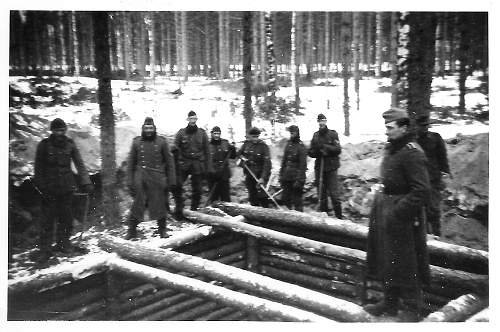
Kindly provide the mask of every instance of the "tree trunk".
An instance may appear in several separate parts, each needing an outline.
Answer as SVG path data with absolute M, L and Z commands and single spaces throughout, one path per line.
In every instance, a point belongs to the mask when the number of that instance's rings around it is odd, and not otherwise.
M 144 264 L 160 266 L 193 273 L 198 276 L 203 276 L 240 287 L 264 297 L 274 299 L 288 304 L 297 306 L 336 319 L 344 321 L 369 321 L 373 318 L 359 306 L 349 302 L 331 297 L 305 288 L 262 276 L 258 274 L 209 261 L 193 256 L 186 255 L 172 251 L 154 249 L 110 236 L 102 236 L 99 241 L 99 246 L 108 251 L 116 252 L 122 257 Z
M 365 61 L 369 75 L 372 75 L 371 66 L 373 62 L 373 31 L 374 19 L 375 15 L 372 11 L 367 13 L 366 35 L 366 56 L 364 61 Z
M 65 72 L 67 67 L 66 58 L 66 45 L 64 37 L 64 13 L 60 11 L 58 11 L 56 15 L 57 15 L 56 26 L 56 35 L 58 40 L 57 45 L 58 45 L 57 56 L 57 63 L 59 64 L 60 68 L 63 73 Z
M 54 25 L 49 24 L 45 24 L 46 29 L 45 31 L 46 35 L 45 42 L 47 50 L 47 60 L 48 60 L 47 64 L 49 68 L 49 70 L 54 71 L 57 63 L 55 45 L 55 39 L 56 41 Z
M 353 12 L 353 39 L 352 44 L 353 68 L 354 84 L 354 88 L 356 95 L 356 109 L 359 110 L 360 94 L 359 88 L 360 80 L 360 53 L 361 31 L 361 12 Z
M 243 74 L 244 86 L 243 90 L 244 100 L 244 108 L 245 128 L 245 132 L 248 132 L 252 126 L 253 113 L 252 106 L 252 74 L 251 70 L 252 60 L 252 32 L 251 30 L 252 26 L 253 12 L 244 12 L 243 15 Z
M 330 320 L 312 313 L 289 306 L 234 291 L 218 286 L 198 280 L 186 277 L 121 259 L 115 259 L 110 262 L 112 268 L 128 276 L 144 279 L 167 288 L 174 288 L 184 292 L 212 299 L 228 305 L 237 307 L 243 310 L 257 313 L 265 316 L 276 317 L 289 321 L 321 321 L 326 322 Z
M 272 27 L 271 12 L 264 12 L 265 20 L 265 32 L 266 54 L 266 59 L 267 71 L 266 75 L 267 79 L 266 99 L 266 103 L 271 116 L 272 134 L 272 140 L 275 141 L 276 137 L 275 129 L 276 115 L 276 92 L 277 88 L 276 83 L 276 60 L 274 52 L 274 44 L 272 32 Z
M 295 106 L 296 112 L 299 112 L 300 106 L 299 83 L 298 78 L 299 80 L 299 67 L 297 63 L 297 59 L 296 34 L 297 36 L 296 27 L 296 20 L 297 14 L 294 10 L 292 13 L 291 37 L 291 79 L 292 89 L 295 93 Z
M 432 313 L 426 317 L 423 321 L 426 322 L 462 322 L 482 310 L 487 306 L 487 302 L 482 299 L 476 294 L 467 294 L 461 296 L 458 298 L 451 301 L 443 307 L 438 311 Z
M 382 60 L 383 38 L 383 12 L 377 12 L 376 15 L 376 37 L 375 58 L 376 56 L 375 63 L 375 76 L 377 77 L 381 77 L 381 68 L 383 60 Z
M 78 50 L 79 48 L 79 43 L 77 33 L 75 12 L 73 10 L 71 13 L 71 33 L 73 44 L 73 59 L 74 75 L 78 81 L 80 74 L 79 52 Z
M 145 17 L 143 12 L 137 12 L 137 27 L 138 31 L 137 36 L 137 56 L 139 73 L 142 80 L 142 87 L 145 88 L 146 81 L 146 61 L 145 56 L 146 58 L 145 31 L 145 23 L 144 21 Z
M 205 12 L 204 14 L 205 18 L 204 25 L 205 32 L 204 39 L 205 56 L 204 63 L 204 75 L 208 77 L 210 76 L 210 66 L 211 62 L 210 57 L 211 52 L 210 51 L 210 38 L 211 34 L 210 33 L 209 16 L 209 12 Z
M 325 17 L 325 26 L 324 28 L 325 32 L 324 37 L 325 35 L 324 44 L 324 54 L 325 74 L 325 78 L 328 79 L 329 70 L 330 58 L 330 52 L 329 54 L 330 46 L 330 12 L 326 12 L 324 13 Z
M 265 13 L 261 11 L 259 13 L 259 21 L 260 39 L 259 37 L 260 45 L 260 82 L 264 85 L 267 81 L 266 73 L 268 70 L 267 66 L 266 47 L 266 30 Z
M 408 49 L 409 47 L 408 62 L 408 113 L 413 120 L 417 115 L 426 114 L 431 106 L 430 101 L 432 80 L 434 69 L 435 47 L 435 33 L 437 20 L 435 13 L 421 12 L 411 12 L 408 16 L 409 25 L 410 27 Z
M 303 26 L 304 26 L 303 21 L 304 16 L 303 12 L 296 12 L 296 46 L 297 58 L 298 62 L 297 64 L 299 71 L 299 75 L 300 73 L 300 67 L 304 62 L 304 57 Z
M 167 76 L 173 76 L 174 74 L 174 65 L 172 55 L 172 25 L 167 22 L 169 22 L 167 19 L 166 24 L 166 59 L 167 57 L 166 62 L 168 64 L 168 68 L 166 70 Z M 176 15 L 174 12 L 174 24 Z M 176 42 L 175 45 L 177 45 Z
M 344 118 L 344 136 L 350 136 L 349 111 L 350 106 L 349 103 L 348 85 L 350 73 L 350 67 L 351 63 L 350 58 L 351 51 L 350 47 L 351 43 L 350 41 L 351 22 L 351 12 L 343 12 L 342 15 L 341 40 L 342 44 L 342 74 L 344 86 L 344 100 L 343 104 Z
M 114 23 L 115 31 L 116 49 L 117 69 L 119 73 L 125 66 L 124 64 L 123 51 L 123 45 L 124 39 L 123 26 L 122 22 L 124 18 L 122 12 L 116 12 L 115 14 L 114 12 L 115 25 Z
M 95 27 L 94 32 L 96 68 L 97 68 L 98 88 L 97 94 L 100 112 L 99 119 L 101 134 L 100 133 L 101 147 L 101 173 L 103 193 L 103 204 L 104 220 L 106 225 L 114 225 L 118 223 L 120 215 L 117 198 L 118 197 L 116 181 L 115 122 L 112 102 L 111 79 L 111 72 L 109 52 L 108 12 L 93 12 L 93 20 Z
M 444 17 L 444 13 L 437 13 L 437 23 L 435 37 L 435 62 L 434 67 L 435 75 L 438 76 L 444 77 L 444 51 L 445 37 L 444 24 L 445 20 Z
M 109 42 L 109 52 L 110 58 L 111 72 L 113 72 L 117 70 L 118 66 L 118 61 L 117 56 L 118 54 L 117 49 L 117 45 L 115 26 L 117 26 L 118 22 L 117 23 L 116 13 L 111 13 L 108 20 Z
M 306 78 L 308 82 L 312 82 L 312 78 L 313 54 L 313 34 L 312 30 L 313 26 L 313 13 L 309 11 L 307 14 L 308 15 L 307 22 L 306 31 L 307 29 L 306 42 L 306 65 L 307 73 Z
M 390 46 L 390 50 L 391 58 L 390 62 L 391 66 L 391 107 L 398 107 L 398 97 L 399 93 L 398 84 L 398 35 L 399 28 L 398 21 L 398 12 L 391 12 L 391 25 Z
M 130 75 L 131 52 L 130 42 L 132 37 L 130 23 L 130 13 L 126 12 L 122 12 L 123 22 L 124 35 L 123 42 L 124 47 L 123 48 L 123 58 L 125 74 L 126 84 L 129 85 Z
M 156 50 L 155 52 L 156 47 L 155 38 L 156 38 L 155 27 L 155 13 L 153 12 L 148 14 L 148 25 L 147 23 L 149 46 L 149 59 L 150 77 L 154 85 L 155 80 L 156 66 Z
M 459 75 L 458 79 L 459 87 L 459 99 L 458 110 L 459 114 L 464 114 L 466 105 L 465 101 L 466 89 L 466 82 L 469 72 L 468 67 L 469 63 L 468 63 L 470 48 L 471 50 L 470 43 L 469 20 L 469 15 L 466 13 L 459 13 L 459 23 L 460 21 L 459 30 L 460 35 L 459 44 L 458 54 L 459 66 Z
M 229 53 L 228 40 L 226 40 L 228 33 L 228 22 L 229 16 L 228 12 L 221 11 L 223 12 L 219 12 L 219 72 L 219 76 L 221 79 L 225 79 L 229 78 L 229 65 L 228 61 L 229 57 Z
M 449 67 L 450 72 L 452 75 L 456 73 L 456 55 L 457 45 L 457 40 L 461 39 L 458 37 L 459 31 L 457 31 L 458 20 L 457 18 L 459 13 L 455 13 L 451 12 L 453 13 L 448 13 L 448 18 L 447 18 L 449 25 L 449 51 L 448 55 Z
M 188 81 L 188 47 L 189 47 L 187 39 L 187 22 L 186 15 L 187 15 L 185 11 L 182 11 L 180 15 L 181 23 L 181 45 L 182 43 L 181 49 L 182 51 L 183 81 L 186 82 Z

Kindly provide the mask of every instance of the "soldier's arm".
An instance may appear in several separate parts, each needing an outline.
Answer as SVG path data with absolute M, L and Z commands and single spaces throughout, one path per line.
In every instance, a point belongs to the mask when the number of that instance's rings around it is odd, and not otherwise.
M 203 152 L 205 156 L 206 168 L 207 172 L 209 173 L 214 171 L 212 159 L 210 155 L 209 143 L 208 136 L 204 130 L 203 133 L 203 137 L 202 135 L 203 145 Z
M 166 138 L 162 147 L 162 151 L 164 158 L 166 166 L 165 165 L 166 169 L 167 181 L 169 186 L 174 186 L 176 183 L 176 176 L 174 160 L 172 153 L 170 152 L 170 148 Z
M 313 158 L 317 158 L 321 156 L 320 148 L 318 142 L 316 135 L 316 133 L 312 138 L 310 147 L 308 150 L 308 155 Z
M 339 135 L 335 132 L 331 131 L 331 134 L 333 139 L 333 143 L 331 144 L 324 144 L 323 147 L 327 153 L 328 156 L 336 156 L 340 154 L 341 152 L 341 148 L 338 136 Z
M 34 182 L 39 188 L 39 189 L 43 191 L 46 185 L 45 180 L 46 182 L 46 167 L 47 167 L 45 158 L 46 154 L 46 144 L 44 140 L 38 144 L 36 151 L 34 170 Z
M 264 161 L 262 177 L 261 177 L 264 181 L 266 184 L 268 181 L 271 173 L 272 165 L 270 155 L 270 151 L 268 146 L 266 145 L 264 145 L 264 149 L 263 153 Z
M 447 154 L 446 146 L 444 141 L 440 135 L 436 133 L 437 141 L 437 151 L 436 151 L 438 159 L 440 171 L 446 173 L 450 174 L 450 170 L 448 161 Z
M 72 147 L 71 154 L 72 159 L 76 169 L 77 169 L 79 178 L 80 178 L 80 184 L 83 185 L 91 184 L 92 183 L 89 176 L 86 168 L 84 164 L 83 160 L 77 147 L 75 143 L 71 140 Z
M 415 214 L 418 214 L 419 209 L 423 207 L 430 194 L 430 187 L 429 178 L 427 170 L 427 160 L 423 151 L 415 149 L 411 149 L 401 158 L 403 167 L 404 174 L 410 187 L 410 192 L 402 197 L 403 198 L 398 201 L 394 209 L 395 218 L 403 218 L 410 211 Z
M 305 175 L 307 168 L 307 157 L 306 150 L 305 146 L 300 145 L 298 153 L 299 161 L 299 167 L 300 177 L 298 180 L 305 182 Z
M 288 142 L 285 146 L 284 151 L 281 162 L 279 173 L 279 174 L 280 179 L 282 175 L 285 167 L 287 155 L 287 152 Z

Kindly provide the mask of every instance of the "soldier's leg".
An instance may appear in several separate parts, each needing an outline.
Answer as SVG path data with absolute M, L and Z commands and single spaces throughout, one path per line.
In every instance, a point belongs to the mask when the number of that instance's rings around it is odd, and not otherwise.
M 259 204 L 258 197 L 257 199 L 257 194 L 256 183 L 251 176 L 246 176 L 245 179 L 245 185 L 247 189 L 249 197 L 249 203 L 253 206 L 258 206 Z
M 431 230 L 428 232 L 440 237 L 441 233 L 441 227 L 440 223 L 441 213 L 441 195 L 440 190 L 436 186 L 432 186 L 430 192 L 430 196 L 426 211 L 427 213 L 427 223 L 431 226 Z
M 318 197 L 319 201 L 319 211 L 326 212 L 328 212 L 327 188 L 327 173 L 324 173 L 322 178 L 320 178 L 320 173 L 318 169 L 315 174 L 316 180 Z
M 217 182 L 213 179 L 210 178 L 207 182 L 208 182 L 208 191 L 209 189 L 207 200 L 207 204 L 208 206 L 211 202 L 216 201 L 219 199 L 219 186 Z
M 285 205 L 288 209 L 292 209 L 293 207 L 292 202 L 292 198 L 293 192 L 292 194 L 293 186 L 293 182 L 287 181 L 283 181 L 282 185 L 282 189 L 283 189 L 281 198 Z
M 328 179 L 326 182 L 332 203 L 333 207 L 333 210 L 337 219 L 343 219 L 341 202 L 340 200 L 339 187 L 337 175 L 337 170 L 334 171 L 328 172 L 328 176 L 324 177 Z
M 183 196 L 183 185 L 186 180 L 188 175 L 186 171 L 184 171 L 180 170 L 179 173 L 176 186 L 174 187 L 172 191 L 174 196 L 175 204 L 175 217 L 182 220 L 183 216 L 184 201 Z
M 166 237 L 166 219 L 167 218 L 163 217 L 157 220 L 158 227 L 158 233 L 161 239 Z
M 68 252 L 71 248 L 71 244 L 69 239 L 71 235 L 73 227 L 72 202 L 73 197 L 71 193 L 67 193 L 69 194 L 57 197 L 58 210 L 59 214 L 56 237 L 58 249 L 64 252 Z
M 200 174 L 192 174 L 191 177 L 192 195 L 191 206 L 191 210 L 195 212 L 198 208 L 201 200 L 202 190 L 202 175 Z
M 40 223 L 39 234 L 39 246 L 40 252 L 39 261 L 45 261 L 52 255 L 52 251 L 51 247 L 52 243 L 54 228 L 56 222 L 57 214 L 57 208 L 55 202 L 52 198 L 44 197 L 42 200 L 42 212 L 40 220 L 39 218 Z
M 295 210 L 303 212 L 303 197 L 302 199 L 303 192 L 303 185 L 300 187 L 295 187 L 293 191 L 293 195 L 292 197 L 293 203 Z
M 219 182 L 219 186 L 218 190 L 220 187 L 219 194 L 219 199 L 222 201 L 229 202 L 231 201 L 230 196 L 230 184 L 229 179 L 224 179 Z

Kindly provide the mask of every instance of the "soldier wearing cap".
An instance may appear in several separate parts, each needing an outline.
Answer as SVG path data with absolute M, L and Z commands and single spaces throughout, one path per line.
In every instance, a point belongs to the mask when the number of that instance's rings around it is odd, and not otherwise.
M 148 209 L 150 219 L 157 220 L 158 226 L 158 233 L 160 237 L 165 237 L 167 209 L 165 203 L 166 199 L 167 189 L 175 184 L 176 177 L 173 159 L 167 140 L 156 133 L 156 127 L 152 118 L 147 117 L 143 123 L 141 136 L 135 137 L 132 143 L 131 149 L 128 156 L 127 171 L 128 188 L 131 195 L 134 199 L 128 219 L 128 228 L 127 239 L 131 239 L 137 236 L 136 228 L 139 222 L 143 219 L 146 208 Z
M 269 148 L 266 143 L 259 138 L 260 134 L 260 130 L 254 127 L 249 130 L 247 139 L 243 144 L 237 154 L 241 161 L 240 165 L 244 168 L 245 180 L 245 185 L 248 191 L 250 205 L 257 206 L 268 207 L 268 198 L 261 188 L 261 185 L 265 186 L 269 179 L 272 167 Z M 255 176 L 258 182 L 257 183 L 245 167 L 248 167 Z
M 428 160 L 428 170 L 431 187 L 431 193 L 427 208 L 427 218 L 428 232 L 440 236 L 441 232 L 440 222 L 441 212 L 440 203 L 441 205 L 441 192 L 444 188 L 442 180 L 442 175 L 447 174 L 451 175 L 447 157 L 447 153 L 445 143 L 440 134 L 428 131 L 430 122 L 429 115 L 422 115 L 416 118 L 417 132 L 417 143 L 421 146 L 425 153 Z
M 300 132 L 298 126 L 292 125 L 287 128 L 290 133 L 290 138 L 285 147 L 279 174 L 279 178 L 283 189 L 282 198 L 286 206 L 290 209 L 294 209 L 298 211 L 303 211 L 303 199 L 302 201 L 303 188 L 305 183 L 307 164 L 307 151 L 300 138 Z
M 210 195 L 208 198 L 208 202 L 219 200 L 223 201 L 230 202 L 230 185 L 229 181 L 231 174 L 228 161 L 236 157 L 236 150 L 233 144 L 231 144 L 225 139 L 221 139 L 221 131 L 218 126 L 214 126 L 211 131 L 211 138 L 209 145 L 210 158 L 212 162 L 213 168 L 212 172 L 209 173 L 208 180 L 210 191 Z
M 51 122 L 50 129 L 52 133 L 49 137 L 42 140 L 38 145 L 36 150 L 34 183 L 42 194 L 42 214 L 40 228 L 39 246 L 40 254 L 38 258 L 39 262 L 46 262 L 52 255 L 52 241 L 54 228 L 56 224 L 56 250 L 67 253 L 73 249 L 69 240 L 72 230 L 72 195 L 77 189 L 77 184 L 70 166 L 72 161 L 78 173 L 79 182 L 84 192 L 89 193 L 93 191 L 93 186 L 78 149 L 74 141 L 66 136 L 67 126 L 63 119 L 57 118 Z
M 188 112 L 188 124 L 185 128 L 181 128 L 177 133 L 175 139 L 175 145 L 177 152 L 178 181 L 176 186 L 173 191 L 176 205 L 175 210 L 175 217 L 179 219 L 184 219 L 183 212 L 184 203 L 183 194 L 183 185 L 186 180 L 190 176 L 192 190 L 191 203 L 191 210 L 197 210 L 200 203 L 202 192 L 202 180 L 205 175 L 213 172 L 212 162 L 210 157 L 208 136 L 204 130 L 196 125 L 197 119 L 197 114 L 193 111 Z
M 418 317 L 421 313 L 422 301 L 422 285 L 429 283 L 430 276 L 428 256 L 426 242 L 425 207 L 425 203 L 429 194 L 430 187 L 427 169 L 427 162 L 424 152 L 415 140 L 409 129 L 410 121 L 406 111 L 398 108 L 392 108 L 383 113 L 388 139 L 383 160 L 381 166 L 381 174 L 383 190 L 375 195 L 370 217 L 367 253 L 367 277 L 382 282 L 384 289 L 384 299 L 378 303 L 365 306 L 366 310 L 374 315 L 388 314 L 392 316 L 397 314 L 401 299 L 407 302 L 407 306 L 414 310 Z
M 342 219 L 342 210 L 341 203 L 339 199 L 339 192 L 337 175 L 337 171 L 340 165 L 339 156 L 341 152 L 341 148 L 337 132 L 328 128 L 326 124 L 327 120 L 325 115 L 319 113 L 317 120 L 320 129 L 314 133 L 308 153 L 309 157 L 316 158 L 315 165 L 315 182 L 318 187 L 318 195 L 320 198 L 319 207 L 320 211 L 328 212 L 328 195 L 332 202 L 334 214 L 337 218 Z

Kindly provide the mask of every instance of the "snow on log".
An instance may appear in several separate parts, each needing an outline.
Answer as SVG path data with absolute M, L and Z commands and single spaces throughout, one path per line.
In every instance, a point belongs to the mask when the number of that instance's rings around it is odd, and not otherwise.
M 169 268 L 177 269 L 209 277 L 215 280 L 233 284 L 259 295 L 278 300 L 298 306 L 338 320 L 357 322 L 375 319 L 356 304 L 329 296 L 312 290 L 280 281 L 251 272 L 243 270 L 219 263 L 205 260 L 200 258 L 179 253 L 160 249 L 152 249 L 133 242 L 109 236 L 102 236 L 99 240 L 99 245 L 106 250 L 115 252 L 124 258 L 146 264 L 153 264 Z
M 160 247 L 166 249 L 173 248 L 177 248 L 194 242 L 211 235 L 217 231 L 213 227 L 209 226 L 202 226 L 195 229 L 188 230 L 179 232 L 173 235 L 168 238 L 163 240 L 159 246 Z M 155 247 L 159 247 L 156 244 Z
M 107 260 L 114 255 L 106 254 L 97 254 L 88 257 L 77 263 L 68 262 L 41 270 L 34 274 L 29 276 L 8 281 L 8 290 L 9 296 L 15 296 L 21 293 L 28 292 L 26 293 L 38 292 L 72 282 L 107 270 Z
M 226 202 L 215 202 L 214 206 L 233 216 L 240 215 L 252 220 L 257 220 L 261 222 L 271 222 L 302 227 L 332 234 L 336 234 L 358 239 L 366 240 L 368 233 L 368 227 L 351 222 L 347 220 L 341 220 L 329 217 L 327 218 L 296 211 L 285 211 L 270 209 L 242 204 Z M 430 256 L 440 257 L 443 262 L 454 268 L 469 271 L 468 267 L 473 268 L 472 272 L 485 274 L 488 270 L 489 258 L 488 252 L 448 243 L 437 240 L 430 236 L 427 243 Z
M 451 301 L 444 306 L 439 310 L 428 315 L 423 321 L 428 322 L 462 322 L 476 313 L 483 309 L 487 306 L 487 302 L 482 299 L 476 294 L 467 294 L 461 296 L 458 298 Z
M 156 284 L 205 297 L 232 306 L 237 307 L 245 311 L 255 312 L 271 317 L 275 316 L 290 321 L 332 322 L 331 320 L 313 313 L 246 294 L 240 293 L 204 282 L 136 263 L 117 258 L 109 261 L 110 268 L 130 276 L 142 278 Z
M 489 322 L 489 307 L 488 307 L 484 309 L 475 314 L 466 320 L 464 321 L 467 322 Z

